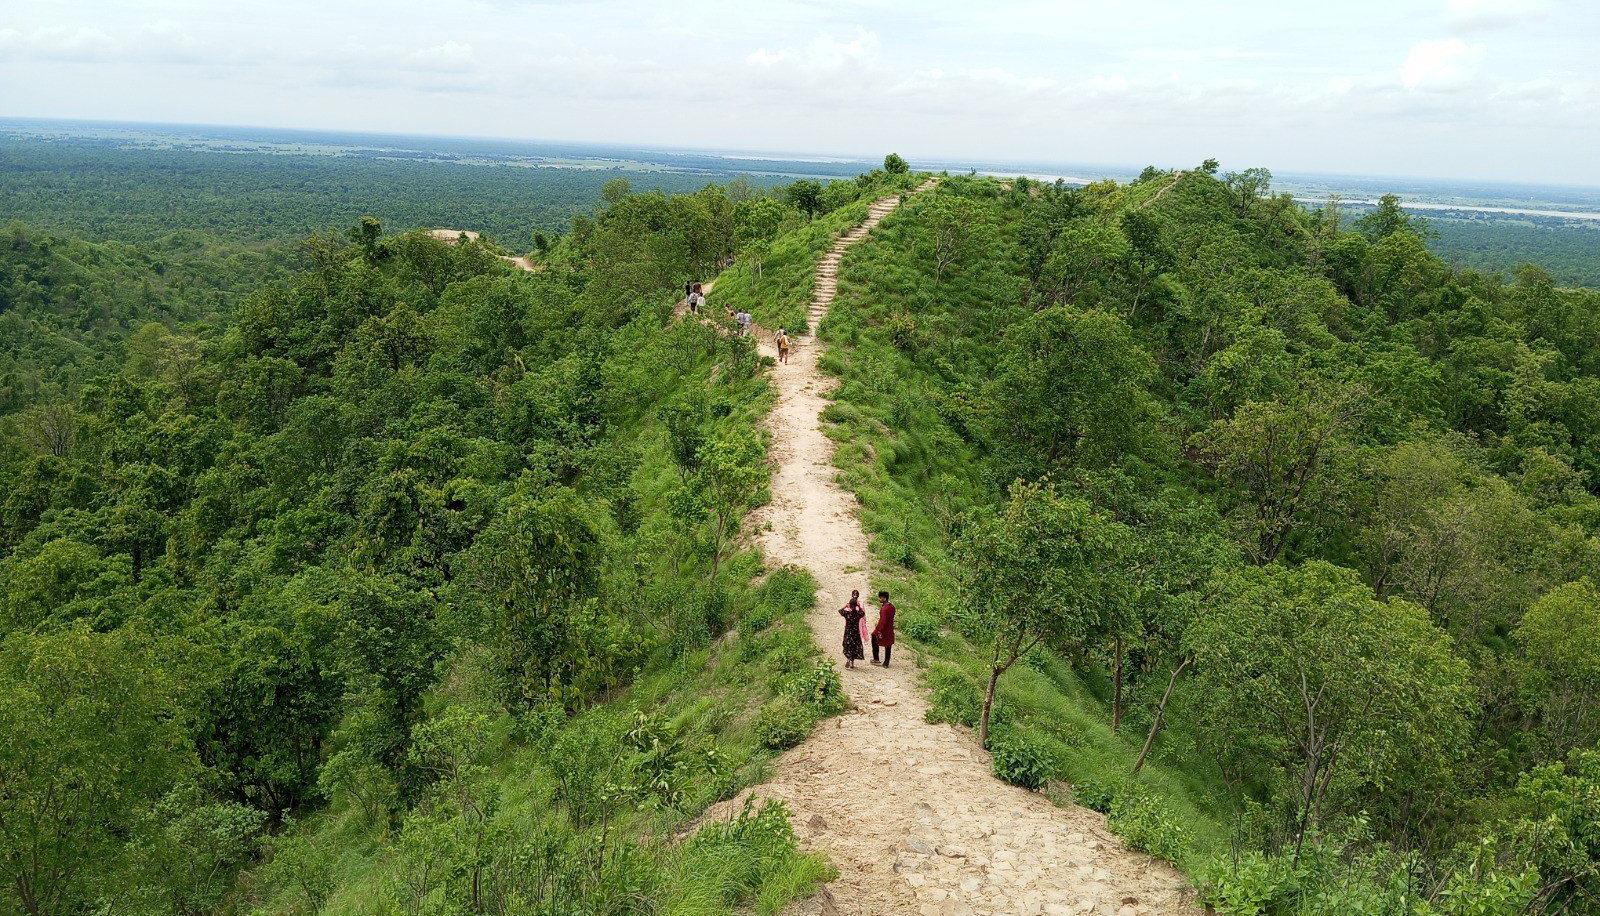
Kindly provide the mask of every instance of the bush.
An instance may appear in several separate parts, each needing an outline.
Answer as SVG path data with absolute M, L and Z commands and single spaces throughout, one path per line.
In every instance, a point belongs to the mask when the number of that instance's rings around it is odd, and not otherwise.
M 758 604 L 742 614 L 739 620 L 738 629 L 741 638 L 748 639 L 760 633 L 769 627 L 774 622 L 774 615 L 772 609 L 764 604 Z
M 948 664 L 937 664 L 926 674 L 930 691 L 929 706 L 924 718 L 931 723 L 945 722 L 976 728 L 981 714 L 982 692 L 979 686 L 960 669 Z M 998 724 L 1001 707 L 997 705 L 991 719 L 992 723 Z
M 1078 804 L 1103 814 L 1109 813 L 1117 794 L 1117 787 L 1112 783 L 1098 780 L 1088 779 L 1074 785 L 1074 800 Z
M 773 571 L 756 592 L 756 600 L 759 605 L 769 608 L 772 614 L 779 617 L 792 613 L 803 612 L 811 607 L 815 601 L 816 584 L 809 571 L 797 566 L 785 566 Z
M 937 621 L 925 614 L 907 615 L 907 617 L 897 622 L 897 626 L 908 636 L 921 642 L 928 643 L 935 642 L 940 634 L 940 627 Z
M 917 322 L 913 316 L 905 312 L 895 312 L 889 316 L 884 325 L 892 345 L 898 349 L 905 350 L 913 349 L 917 341 Z
M 781 695 L 763 705 L 758 713 L 753 726 L 755 735 L 763 746 L 776 750 L 783 750 L 799 744 L 809 733 L 818 719 L 817 713 L 810 706 L 790 695 Z
M 786 677 L 778 688 L 780 694 L 794 698 L 809 707 L 820 717 L 837 714 L 848 706 L 837 670 L 832 664 L 820 659 L 808 667 L 799 669 Z
M 1246 853 L 1234 861 L 1227 857 L 1220 857 L 1206 864 L 1197 877 L 1200 891 L 1199 902 L 1217 912 L 1231 916 L 1264 916 L 1281 890 L 1284 876 L 1258 853 Z
M 1051 758 L 1048 739 L 1025 732 L 1018 731 L 1009 733 L 993 743 L 992 762 L 994 775 L 1004 781 L 1036 792 L 1054 775 L 1054 764 Z
M 1118 794 L 1112 803 L 1107 822 L 1109 827 L 1124 838 L 1134 848 L 1176 864 L 1189 846 L 1187 832 L 1162 801 L 1135 784 L 1129 784 Z

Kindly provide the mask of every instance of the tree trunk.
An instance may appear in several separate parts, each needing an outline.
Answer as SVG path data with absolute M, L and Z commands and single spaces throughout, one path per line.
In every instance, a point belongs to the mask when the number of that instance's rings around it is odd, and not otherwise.
M 1113 733 L 1119 731 L 1122 714 L 1123 674 L 1123 640 L 1120 635 L 1115 638 L 1114 667 L 1114 682 L 1112 720 Z
M 1164 712 L 1172 694 L 1177 680 L 1183 671 L 1190 663 L 1191 659 L 1185 658 L 1173 672 L 1159 704 L 1153 721 L 1142 748 L 1131 771 L 1133 775 L 1137 775 L 1145 763 L 1149 752 L 1157 735 L 1164 723 Z
M 991 676 L 989 680 L 984 700 L 980 721 L 979 732 L 980 746 L 987 748 L 987 740 L 992 707 L 994 702 L 998 680 L 1004 668 L 997 664 L 991 667 Z

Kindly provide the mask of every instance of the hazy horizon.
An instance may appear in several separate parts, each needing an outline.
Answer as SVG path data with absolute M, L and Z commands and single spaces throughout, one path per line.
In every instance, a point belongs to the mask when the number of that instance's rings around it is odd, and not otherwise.
M 892 148 L 929 158 L 1185 165 L 1213 156 L 1236 168 L 1260 165 L 1303 173 L 1593 185 L 1593 150 L 1600 145 L 1600 6 L 1565 0 L 1353 0 L 1335 12 L 1240 0 L 1221 10 L 1156 0 L 1120 5 L 999 0 L 978 13 L 964 4 L 856 0 L 829 5 L 783 0 L 753 6 L 703 0 L 662 8 L 635 0 L 470 0 L 210 5 L 191 0 L 18 6 L 0 33 L 0 110 L 16 117 L 215 125 L 662 146 L 682 149 L 870 151 Z
M 1164 161 L 1089 162 L 1047 158 L 1025 159 L 1002 156 L 948 156 L 911 149 L 890 148 L 885 151 L 738 147 L 723 145 L 690 146 L 643 140 L 599 140 L 581 137 L 503 136 L 464 133 L 326 128 L 287 124 L 210 123 L 19 116 L 0 111 L 0 124 L 29 124 L 130 131 L 148 129 L 232 132 L 276 132 L 326 137 L 340 136 L 483 143 L 589 147 L 600 149 L 671 154 L 694 154 L 790 163 L 874 164 L 887 152 L 897 152 L 913 160 L 912 165 L 937 171 L 952 167 L 985 169 L 1018 168 L 1005 174 L 1021 174 L 1027 169 L 1092 171 L 1087 177 L 1098 178 L 1114 173 L 1131 176 L 1150 164 L 1160 168 L 1183 168 L 1200 163 Z M 1538 188 L 1600 191 L 1600 177 L 1589 181 L 1520 180 L 1481 175 L 1451 176 L 1300 169 L 1270 162 L 1222 162 L 1223 170 L 1265 166 L 1281 179 L 1348 179 L 1388 182 L 1434 182 L 1447 185 L 1459 182 L 1528 189 Z

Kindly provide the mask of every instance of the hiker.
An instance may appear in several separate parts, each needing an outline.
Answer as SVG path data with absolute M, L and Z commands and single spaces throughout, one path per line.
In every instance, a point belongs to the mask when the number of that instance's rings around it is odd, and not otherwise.
M 688 297 L 688 311 L 692 314 L 698 315 L 700 306 L 704 298 L 697 292 L 691 292 Z
M 735 317 L 739 327 L 741 336 L 748 336 L 753 319 L 753 317 L 750 313 L 740 311 Z
M 880 646 L 882 649 L 882 667 L 889 668 L 891 651 L 894 643 L 894 619 L 896 608 L 890 601 L 888 591 L 880 591 L 878 595 L 880 602 L 878 622 L 871 634 L 871 644 L 873 656 L 873 664 L 878 664 Z
M 862 626 L 866 613 L 859 599 L 859 590 L 853 590 L 849 602 L 837 611 L 845 620 L 843 639 L 843 650 L 846 660 L 846 669 L 853 669 L 856 661 L 864 658 L 862 639 Z
M 784 329 L 780 328 L 777 332 L 775 339 L 778 354 L 779 362 L 786 365 L 790 347 L 790 340 Z

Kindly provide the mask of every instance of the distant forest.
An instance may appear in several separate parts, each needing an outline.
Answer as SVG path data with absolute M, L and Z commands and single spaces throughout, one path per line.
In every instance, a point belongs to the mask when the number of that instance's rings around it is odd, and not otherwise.
M 1559 284 L 1600 288 L 1600 225 L 1592 229 L 1543 224 L 1512 218 L 1460 219 L 1431 218 L 1427 221 L 1436 234 L 1429 245 L 1442 259 L 1455 265 L 1485 271 L 1506 272 L 1524 263 L 1533 263 L 1545 269 Z
M 96 141 L 55 142 L 0 136 L 0 213 L 30 226 L 103 240 L 149 242 L 180 228 L 201 229 L 231 241 L 248 243 L 301 238 L 332 226 L 346 226 L 367 215 L 394 227 L 461 227 L 484 231 L 511 249 L 526 250 L 532 245 L 529 230 L 561 230 L 576 216 L 591 211 L 605 182 L 625 176 L 635 189 L 686 192 L 735 177 L 733 173 L 656 172 L 603 169 L 503 167 L 356 157 L 192 150 L 133 149 Z
M 540 167 L 454 162 L 457 158 L 511 162 L 536 148 L 508 143 L 430 139 L 427 152 L 369 146 L 419 139 L 282 132 L 267 137 L 208 128 L 211 141 L 249 140 L 259 144 L 365 142 L 342 155 L 257 152 L 246 146 L 162 149 L 131 147 L 119 141 L 89 138 L 51 140 L 0 134 L 0 214 L 30 227 L 106 241 L 144 244 L 164 238 L 178 226 L 203 231 L 223 242 L 256 246 L 266 242 L 296 241 L 332 226 L 346 226 L 366 215 L 395 228 L 448 226 L 481 230 L 507 249 L 526 252 L 533 244 L 531 232 L 558 233 L 600 201 L 604 184 L 625 177 L 633 189 L 683 193 L 740 177 L 727 159 L 708 155 L 648 153 L 671 166 L 667 169 Z M 1464 220 L 1453 214 L 1428 217 L 1430 248 L 1447 263 L 1510 277 L 1517 267 L 1532 263 L 1546 270 L 1558 284 L 1600 288 L 1600 228 L 1578 228 L 1516 217 L 1487 216 Z M 792 179 L 761 170 L 796 164 L 754 161 L 745 180 L 760 189 Z M 585 147 L 549 147 L 544 154 L 582 158 L 625 151 Z M 821 174 L 846 168 L 836 163 L 807 163 Z

